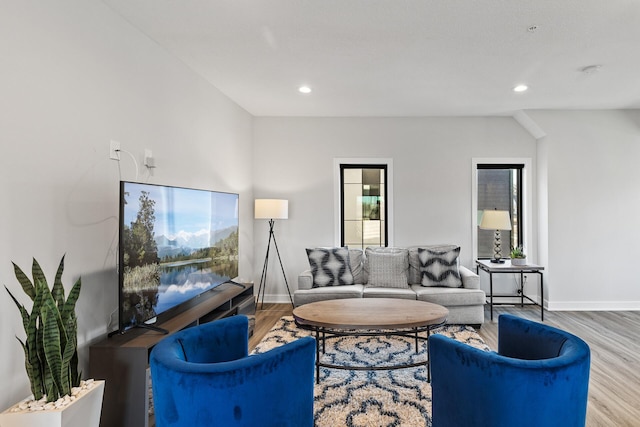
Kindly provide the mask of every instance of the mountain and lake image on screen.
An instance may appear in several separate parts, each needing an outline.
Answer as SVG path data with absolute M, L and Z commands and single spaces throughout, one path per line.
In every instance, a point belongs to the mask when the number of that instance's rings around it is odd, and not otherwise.
M 157 316 L 194 298 L 237 276 L 238 272 L 238 194 L 127 182 L 121 183 L 120 214 L 120 331 L 144 324 Z

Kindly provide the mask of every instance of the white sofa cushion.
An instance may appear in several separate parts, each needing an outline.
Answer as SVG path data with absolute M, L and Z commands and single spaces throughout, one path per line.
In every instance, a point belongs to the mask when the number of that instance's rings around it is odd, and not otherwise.
M 454 288 L 444 287 L 426 287 L 419 285 L 411 285 L 411 289 L 416 293 L 416 299 L 441 305 L 448 307 L 455 306 L 469 306 L 476 305 L 483 306 L 485 302 L 485 293 L 479 289 Z
M 410 288 L 399 288 L 381 287 L 365 286 L 363 292 L 363 298 L 391 298 L 417 300 L 416 294 L 414 290 Z
M 294 304 L 296 307 L 313 302 L 334 299 L 357 298 L 362 298 L 363 294 L 364 285 L 360 284 L 356 284 L 352 285 L 334 286 L 309 289 L 300 289 L 294 292 Z

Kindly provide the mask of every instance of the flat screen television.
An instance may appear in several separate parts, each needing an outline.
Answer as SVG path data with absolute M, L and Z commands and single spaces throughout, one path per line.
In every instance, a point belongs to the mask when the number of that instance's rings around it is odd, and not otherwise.
M 150 325 L 158 321 L 163 321 L 179 312 L 188 303 L 226 282 L 238 277 L 238 247 L 239 237 L 238 194 L 132 182 L 120 181 L 119 271 L 119 329 L 121 333 L 133 327 Z

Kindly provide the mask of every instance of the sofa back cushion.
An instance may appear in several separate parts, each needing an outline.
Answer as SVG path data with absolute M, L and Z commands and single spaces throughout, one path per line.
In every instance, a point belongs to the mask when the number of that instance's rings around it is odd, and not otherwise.
M 351 270 L 354 280 L 354 284 L 363 284 L 367 282 L 364 272 L 364 253 L 362 249 L 349 249 L 349 258 Z
M 365 251 L 365 272 L 368 277 L 367 285 L 377 287 L 408 288 L 408 279 L 407 275 L 409 268 L 408 253 L 408 249 L 402 248 L 374 247 L 367 247 Z
M 313 287 L 351 285 L 355 283 L 351 268 L 351 264 L 349 258 L 349 250 L 345 247 L 338 247 L 336 248 L 320 248 L 306 249 L 308 259 L 313 277 Z

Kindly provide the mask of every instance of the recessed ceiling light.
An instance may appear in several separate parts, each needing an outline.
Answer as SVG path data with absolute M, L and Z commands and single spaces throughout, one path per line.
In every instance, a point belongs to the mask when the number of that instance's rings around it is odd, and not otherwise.
M 528 86 L 523 84 L 522 84 L 515 86 L 513 89 L 514 92 L 523 92 L 528 90 Z
M 306 94 L 311 93 L 311 88 L 307 86 L 302 86 L 298 89 L 300 93 Z

